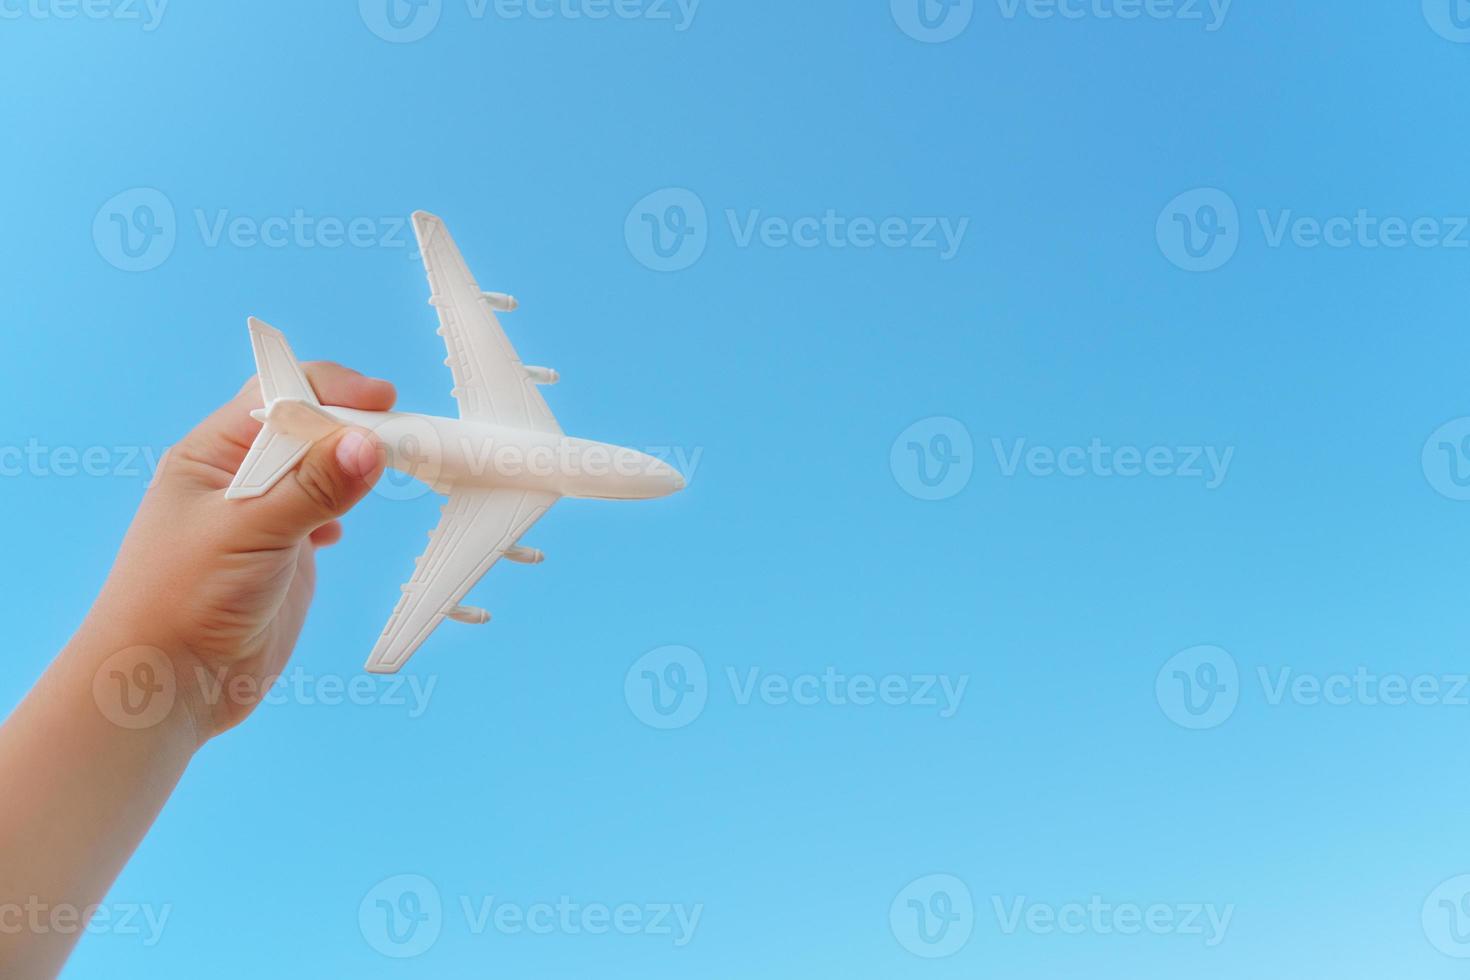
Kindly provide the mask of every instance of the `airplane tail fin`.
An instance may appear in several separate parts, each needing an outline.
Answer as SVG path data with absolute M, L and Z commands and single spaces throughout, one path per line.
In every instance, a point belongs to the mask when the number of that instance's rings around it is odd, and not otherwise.
M 226 494 L 226 499 L 247 499 L 264 495 L 303 458 L 314 443 L 343 427 L 341 423 L 325 412 L 283 334 L 278 330 L 252 317 L 249 326 L 264 406 L 252 415 L 264 424 Z
M 319 405 L 316 396 L 282 332 L 258 319 L 250 317 L 249 328 L 263 401 L 267 408 L 279 398 L 291 398 Z

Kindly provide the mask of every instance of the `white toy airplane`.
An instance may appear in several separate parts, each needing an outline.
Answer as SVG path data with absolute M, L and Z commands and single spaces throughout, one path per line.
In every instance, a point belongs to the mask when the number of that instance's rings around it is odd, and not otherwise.
M 396 673 L 445 617 L 474 625 L 489 622 L 489 612 L 459 605 L 466 594 L 500 557 L 530 565 L 544 560 L 542 552 L 518 545 L 519 538 L 560 498 L 649 499 L 683 490 L 686 480 L 673 467 L 635 450 L 565 436 L 536 387 L 558 381 L 556 371 L 524 365 L 493 315 L 517 308 L 512 296 L 481 292 L 440 218 L 418 211 L 413 221 L 446 345 L 461 418 L 452 419 L 397 412 L 371 412 L 321 405 L 281 332 L 252 317 L 249 326 L 265 408 L 255 414 L 264 424 L 226 495 L 232 499 L 262 496 L 299 463 L 313 443 L 351 424 L 373 430 L 388 452 L 387 466 L 423 481 L 449 498 L 429 545 L 365 666 L 372 673 Z

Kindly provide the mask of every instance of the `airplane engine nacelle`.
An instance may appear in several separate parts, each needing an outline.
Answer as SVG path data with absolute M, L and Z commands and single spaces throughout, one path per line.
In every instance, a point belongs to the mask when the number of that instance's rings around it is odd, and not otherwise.
M 524 564 L 538 564 L 544 561 L 545 555 L 541 550 L 519 546 L 515 546 L 505 551 L 504 556 L 507 560 Z
M 483 608 L 464 606 L 457 606 L 446 615 L 451 619 L 457 622 L 473 625 L 482 625 L 491 621 L 491 614 Z
M 518 300 L 513 296 L 505 293 L 493 292 L 483 292 L 483 297 L 489 306 L 497 312 L 512 312 L 518 308 Z
M 558 372 L 551 368 L 536 366 L 526 366 L 525 370 L 528 377 L 538 385 L 554 385 L 559 381 L 560 377 Z

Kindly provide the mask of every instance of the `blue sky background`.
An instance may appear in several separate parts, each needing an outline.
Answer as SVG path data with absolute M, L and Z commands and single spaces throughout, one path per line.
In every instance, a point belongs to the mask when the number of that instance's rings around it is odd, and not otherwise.
M 8 137 L 0 263 L 6 287 L 0 445 L 45 450 L 0 481 L 7 531 L 0 586 L 13 615 L 0 703 L 15 704 L 87 610 L 145 484 L 114 446 L 161 451 L 249 375 L 248 314 L 283 328 L 303 358 L 334 358 L 396 381 L 404 409 L 452 414 L 449 376 L 404 216 L 421 207 L 445 217 L 482 284 L 522 298 L 505 326 L 526 358 L 562 372 L 547 399 L 569 433 L 645 448 L 678 447 L 690 489 L 659 503 L 564 502 L 528 536 L 547 564 L 497 567 L 471 597 L 497 614 L 489 628 L 445 625 L 407 668 L 432 694 L 417 718 L 383 682 L 365 705 L 291 694 L 203 751 L 109 900 L 168 909 L 161 940 L 110 933 L 83 940 L 66 976 L 683 977 L 1462 976 L 1470 946 L 1467 752 L 1467 519 L 1470 347 L 1467 38 L 1446 3 L 1249 4 L 1121 19 L 1089 0 L 1075 20 L 998 0 L 955 8 L 929 44 L 910 5 L 703 1 L 692 16 L 631 2 L 625 16 L 582 18 L 596 0 L 565 0 L 547 19 L 447 0 L 395 35 L 380 3 L 169 3 L 156 23 L 140 6 L 63 20 L 60 0 L 27 0 L 0 19 L 0 128 Z M 306 679 L 355 678 L 435 517 L 435 500 L 377 494 L 349 518 L 345 543 L 323 555 L 319 596 L 293 662 Z M 460 901 L 532 904 L 700 906 L 693 937 L 478 931 Z M 728 674 L 795 679 L 832 668 L 849 678 L 940 675 L 967 688 L 949 718 L 936 705 L 743 702 Z M 1057 910 L 1100 902 L 1231 911 L 1224 936 L 1005 928 L 1014 903 Z M 1271 690 L 1281 675 L 1326 681 L 1356 671 L 1434 681 L 1432 704 L 1321 703 Z M 1005 459 L 1029 447 L 1167 448 L 1168 475 L 1062 475 Z M 825 216 L 900 220 L 889 245 L 857 247 L 851 228 L 803 248 L 738 234 L 753 218 Z M 370 247 L 327 247 L 314 231 L 273 246 L 210 236 L 221 220 L 249 228 L 298 213 L 373 228 Z M 654 728 L 639 659 L 670 645 L 698 688 L 682 728 Z M 1425 221 L 1419 243 L 1387 248 L 1376 231 L 1314 248 L 1308 226 L 1272 245 L 1272 226 L 1358 215 Z M 403 874 L 443 911 L 395 944 L 376 899 L 399 900 Z M 904 244 L 930 217 L 967 225 L 956 254 Z M 106 447 L 106 476 L 59 476 L 55 448 Z M 1191 446 L 1232 453 L 1217 487 L 1183 465 Z M 166 230 L 129 260 L 112 216 Z M 682 245 L 662 272 L 644 214 Z M 1187 272 L 1185 228 L 1212 271 Z

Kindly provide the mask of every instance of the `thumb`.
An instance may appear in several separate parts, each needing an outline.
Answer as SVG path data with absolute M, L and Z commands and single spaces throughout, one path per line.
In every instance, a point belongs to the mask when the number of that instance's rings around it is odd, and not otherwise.
M 366 430 L 348 427 L 313 444 L 301 462 L 274 487 L 258 500 L 259 507 L 251 508 L 250 521 L 260 531 L 297 539 L 342 516 L 366 496 L 383 472 L 385 455 L 374 436 Z

